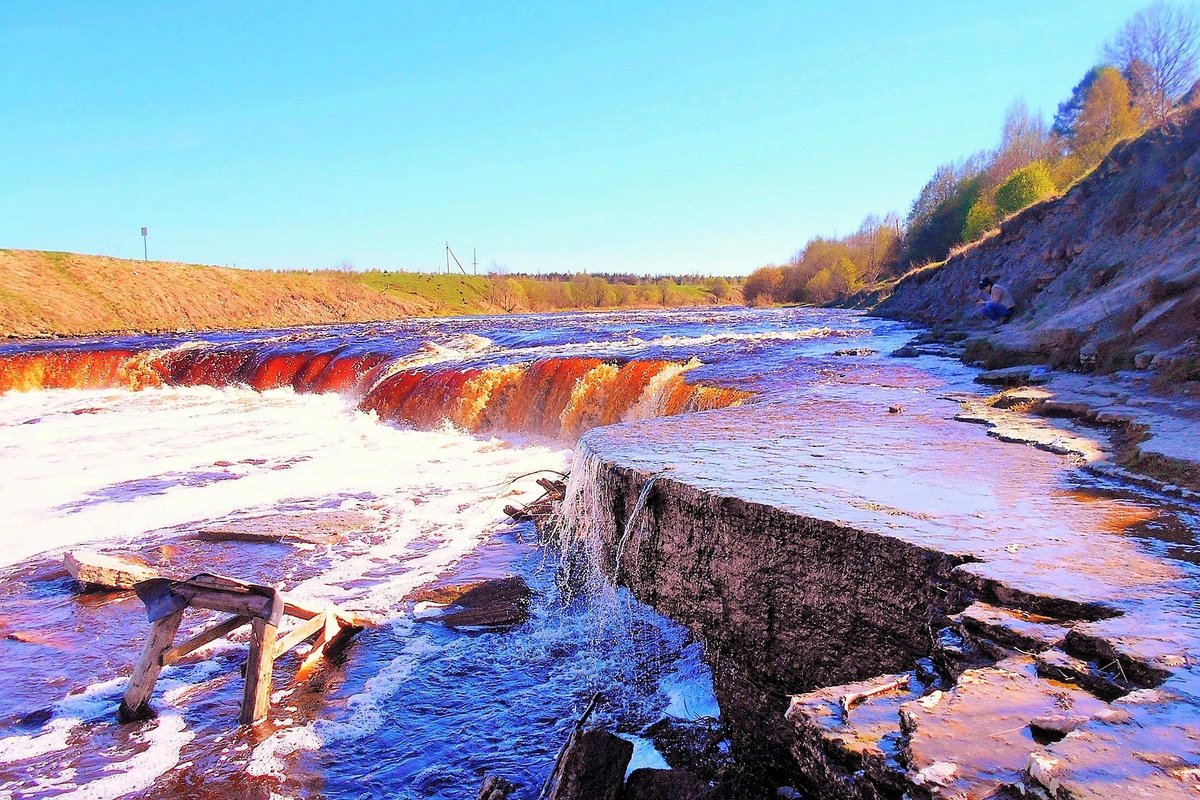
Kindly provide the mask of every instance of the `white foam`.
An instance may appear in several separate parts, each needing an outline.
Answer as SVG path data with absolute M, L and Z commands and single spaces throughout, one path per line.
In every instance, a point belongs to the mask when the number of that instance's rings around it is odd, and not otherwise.
M 408 589 L 435 576 L 475 546 L 503 518 L 498 477 L 565 466 L 565 454 L 542 447 L 500 447 L 498 442 L 472 438 L 452 430 L 416 431 L 392 428 L 350 407 L 337 395 L 295 395 L 290 389 L 259 393 L 249 390 L 200 387 L 141 391 L 54 391 L 0 395 L 0 507 L 6 508 L 6 531 L 0 565 L 16 563 L 38 553 L 107 540 L 114 543 L 144 541 L 148 532 L 255 510 L 269 510 L 286 501 L 330 499 L 347 507 L 374 506 L 384 520 L 369 547 L 339 549 L 329 573 L 293 588 L 312 600 L 348 599 L 339 584 L 360 577 L 372 559 L 402 558 L 421 538 L 438 538 L 439 546 L 409 563 L 363 601 L 377 609 L 391 608 Z M 532 497 L 539 491 L 531 478 L 517 487 Z M 80 409 L 98 409 L 97 413 L 73 414 Z M 370 504 L 353 498 L 374 495 Z
M 656 769 L 670 769 L 669 764 L 651 741 L 631 734 L 617 734 L 622 738 L 632 743 L 634 747 L 630 762 L 627 767 L 626 776 L 630 775 L 634 770 L 643 768 Z
M 124 760 L 110 763 L 103 768 L 105 772 L 114 773 L 92 781 L 72 791 L 55 796 L 64 800 L 109 800 L 151 787 L 155 780 L 178 763 L 183 747 L 194 738 L 194 734 L 186 730 L 186 725 L 182 717 L 177 714 L 164 714 L 159 716 L 154 726 L 133 737 L 146 745 L 145 749 Z
M 301 751 L 316 750 L 330 743 L 349 741 L 365 738 L 377 732 L 385 722 L 383 703 L 402 689 L 409 679 L 420 657 L 438 649 L 426 636 L 407 640 L 401 654 L 366 681 L 361 691 L 351 696 L 346 703 L 351 713 L 343 720 L 318 719 L 304 726 L 279 730 L 255 747 L 247 768 L 248 774 L 285 776 L 287 768 L 284 758 Z
M 412 638 L 412 621 L 395 617 L 408 591 L 439 576 L 504 524 L 503 504 L 534 499 L 541 491 L 531 476 L 510 487 L 508 477 L 566 467 L 567 453 L 542 446 L 514 447 L 500 441 L 474 438 L 454 430 L 416 431 L 389 426 L 352 408 L 338 395 L 297 395 L 289 389 L 268 392 L 200 387 L 143 391 L 54 391 L 0 395 L 0 504 L 7 514 L 1 565 L 87 543 L 90 547 L 143 544 L 164 531 L 183 533 L 205 521 L 280 508 L 342 507 L 373 511 L 379 522 L 366 531 L 347 536 L 327 554 L 328 566 L 321 574 L 282 587 L 303 601 L 330 602 L 393 621 L 392 632 L 405 643 L 400 655 L 349 700 L 349 715 L 279 731 L 248 754 L 252 774 L 279 774 L 287 753 L 372 735 L 383 722 L 382 704 L 401 688 L 419 658 L 433 646 L 423 637 Z M 144 788 L 177 763 L 192 735 L 171 705 L 222 668 L 213 661 L 164 670 L 154 705 L 167 709 L 156 726 L 135 738 L 134 755 L 124 746 L 110 754 L 112 771 L 61 796 L 102 800 Z M 81 727 L 105 726 L 113 718 L 126 678 L 114 678 L 60 701 L 39 732 L 0 738 L 0 763 L 24 762 L 64 788 L 71 782 L 65 763 L 53 777 L 58 752 L 81 743 Z

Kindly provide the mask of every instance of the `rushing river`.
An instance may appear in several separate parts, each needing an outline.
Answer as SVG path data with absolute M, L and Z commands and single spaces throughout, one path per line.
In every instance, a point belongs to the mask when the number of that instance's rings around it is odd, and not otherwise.
M 539 496 L 535 478 L 569 470 L 575 438 L 591 427 L 743 404 L 832 378 L 839 362 L 892 349 L 907 337 L 903 327 L 839 311 L 729 309 L 495 317 L 215 334 L 100 338 L 0 346 L 0 506 L 5 512 L 0 567 L 0 798 L 233 797 L 472 798 L 487 772 L 519 783 L 521 797 L 535 797 L 575 719 L 595 691 L 604 695 L 599 714 L 636 745 L 633 767 L 665 765 L 653 735 L 663 721 L 711 730 L 719 714 L 700 644 L 622 591 L 594 583 L 563 594 L 553 551 L 538 546 L 532 524 L 511 524 L 501 509 Z M 183 576 L 209 571 L 280 587 L 301 599 L 338 604 L 376 619 L 336 662 L 293 684 L 294 662 L 280 659 L 270 720 L 254 729 L 236 727 L 246 635 L 213 645 L 164 672 L 152 703 L 159 716 L 145 723 L 117 725 L 116 708 L 148 628 L 141 602 L 129 594 L 76 594 L 62 566 L 63 551 L 77 547 L 139 555 L 168 574 Z M 420 618 L 407 596 L 432 582 L 521 574 L 535 590 L 531 620 L 510 630 L 459 632 Z M 325 537 L 290 543 L 250 543 L 196 536 L 196 532 L 246 524 L 286 526 L 301 519 L 320 520 Z M 199 630 L 204 619 L 185 620 L 185 630 Z

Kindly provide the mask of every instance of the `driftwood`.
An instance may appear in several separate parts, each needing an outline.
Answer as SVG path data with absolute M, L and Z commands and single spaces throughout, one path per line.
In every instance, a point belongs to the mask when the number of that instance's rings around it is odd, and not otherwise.
M 273 587 L 261 586 L 212 575 L 199 575 L 183 582 L 159 578 L 141 582 L 135 588 L 146 606 L 151 628 L 140 658 L 129 681 L 118 711 L 120 721 L 140 719 L 150 714 L 149 701 L 162 667 L 176 662 L 198 649 L 247 624 L 251 626 L 250 646 L 245 671 L 245 686 L 239 721 L 243 724 L 254 724 L 263 719 L 269 710 L 274 660 L 303 641 L 316 637 L 301 666 L 301 672 L 330 647 L 361 630 L 360 621 L 335 607 L 313 608 L 288 600 Z M 204 630 L 177 646 L 172 646 L 184 613 L 189 607 L 230 613 L 234 616 Z M 285 615 L 302 620 L 298 625 L 280 634 L 279 625 Z
M 870 698 L 895 690 L 909 688 L 911 676 L 905 675 L 897 679 L 879 684 L 865 690 L 846 694 L 839 697 L 839 705 L 843 718 L 847 717 L 852 707 Z
M 543 478 L 538 478 L 537 483 L 543 490 L 543 494 L 529 503 L 522 506 L 506 505 L 503 510 L 506 515 L 518 522 L 529 521 L 542 522 L 553 514 L 558 504 L 565 498 L 566 482 L 561 480 L 556 481 Z
M 81 590 L 98 589 L 132 590 L 138 582 L 158 577 L 158 573 L 145 562 L 130 556 L 115 556 L 80 550 L 67 553 L 64 557 L 64 565 Z

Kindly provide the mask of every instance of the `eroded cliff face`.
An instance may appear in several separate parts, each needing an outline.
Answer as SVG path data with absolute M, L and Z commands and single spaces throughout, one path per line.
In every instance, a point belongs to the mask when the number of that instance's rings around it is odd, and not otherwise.
M 1148 367 L 1172 380 L 1200 378 L 1200 347 L 1196 335 L 1200 307 L 1200 110 L 1191 110 L 1115 149 L 1093 173 L 1061 197 L 1034 206 L 1005 221 L 995 235 L 938 265 L 915 271 L 898 282 L 891 296 L 876 308 L 879 314 L 967 332 L 982 338 L 974 351 L 992 366 L 1003 366 L 1032 358 L 1060 366 L 1104 370 Z M 975 305 L 980 277 L 990 275 L 1012 290 L 1019 307 L 1015 318 L 1000 327 L 984 324 Z
M 704 643 L 714 671 L 716 693 L 741 756 L 779 786 L 794 780 L 790 748 L 793 737 L 784 716 L 790 695 L 909 668 L 932 651 L 941 620 L 962 601 L 950 574 L 963 558 L 761 504 L 703 491 L 665 477 L 617 467 L 596 458 L 588 469 L 594 490 L 587 513 L 593 539 L 602 545 L 595 557 L 646 603 L 690 628 Z M 649 480 L 643 505 L 637 507 Z

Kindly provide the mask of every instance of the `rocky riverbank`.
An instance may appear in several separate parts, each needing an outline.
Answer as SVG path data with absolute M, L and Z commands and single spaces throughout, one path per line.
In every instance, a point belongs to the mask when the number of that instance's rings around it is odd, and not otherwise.
M 1200 772 L 1200 619 L 1192 607 L 1200 572 L 1191 501 L 1160 493 L 1140 494 L 1121 481 L 1127 427 L 1101 413 L 1066 425 L 1021 413 L 1037 404 L 1047 413 L 1074 391 L 1104 396 L 1103 386 L 1065 382 L 992 396 L 923 368 L 930 359 L 864 367 L 795 400 L 601 429 L 586 435 L 567 505 L 594 560 L 642 599 L 689 627 L 705 644 L 738 758 L 758 765 L 764 791 L 792 785 L 821 797 L 1193 797 Z M 1135 446 L 1144 449 L 1173 439 L 1165 427 Z M 1196 441 L 1194 429 L 1174 429 L 1175 439 Z M 993 434 L 962 421 L 987 421 Z M 712 471 L 713 452 L 728 469 Z
M 1200 110 L 1181 112 L 1166 123 L 1116 147 L 1098 168 L 1060 197 L 1033 206 L 1004 221 L 995 234 L 945 261 L 909 273 L 876 309 L 879 315 L 919 322 L 966 344 L 971 357 L 994 368 L 1034 362 L 1104 374 L 1136 369 L 1160 387 L 1180 391 L 1182 382 L 1200 379 L 1200 345 L 1195 334 L 1200 304 L 1200 242 L 1195 234 L 1200 224 Z M 988 275 L 1012 290 L 1018 309 L 1010 322 L 996 327 L 980 317 L 976 305 L 978 281 Z

